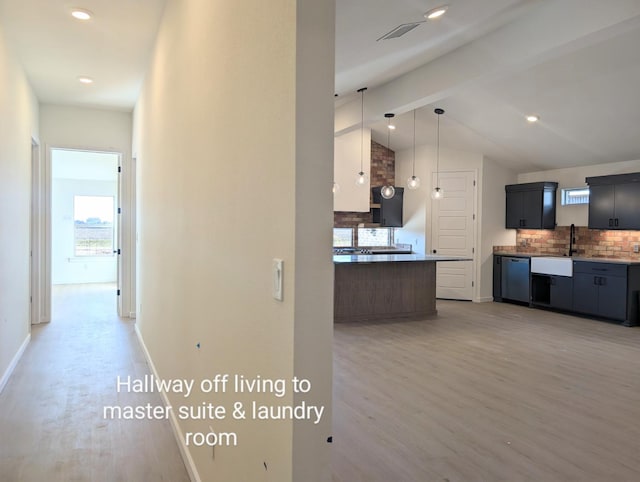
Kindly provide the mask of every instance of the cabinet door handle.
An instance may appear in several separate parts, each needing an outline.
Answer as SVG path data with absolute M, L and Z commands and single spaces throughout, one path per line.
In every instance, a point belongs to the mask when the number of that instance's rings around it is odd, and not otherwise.
M 607 284 L 606 281 L 607 283 L 607 278 L 603 277 L 600 277 L 600 281 L 599 285 L 601 286 L 605 286 Z
M 594 277 L 594 283 L 592 284 L 596 285 L 599 285 L 599 277 L 595 276 Z
M 611 218 L 609 218 L 609 224 L 608 222 L 609 227 L 612 227 L 613 225 L 613 219 Z
M 614 223 L 616 227 L 619 226 L 619 219 L 617 218 L 615 218 Z

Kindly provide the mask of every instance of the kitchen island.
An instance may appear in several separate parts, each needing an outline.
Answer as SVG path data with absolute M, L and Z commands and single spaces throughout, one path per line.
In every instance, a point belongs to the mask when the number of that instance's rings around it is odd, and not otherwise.
M 410 319 L 422 319 L 436 314 L 436 262 L 445 261 L 469 261 L 469 258 L 434 255 L 404 254 L 391 255 L 335 255 L 333 259 L 335 268 L 334 289 L 334 322 Z

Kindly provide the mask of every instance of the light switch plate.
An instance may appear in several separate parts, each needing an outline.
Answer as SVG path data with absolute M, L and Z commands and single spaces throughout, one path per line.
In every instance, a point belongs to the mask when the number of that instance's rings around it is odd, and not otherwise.
M 272 264 L 273 290 L 273 298 L 279 301 L 283 301 L 283 260 L 281 259 L 274 258 Z

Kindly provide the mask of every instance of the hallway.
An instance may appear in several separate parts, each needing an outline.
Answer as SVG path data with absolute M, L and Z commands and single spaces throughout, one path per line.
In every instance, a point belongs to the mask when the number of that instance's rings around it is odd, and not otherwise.
M 32 327 L 32 340 L 0 398 L 0 480 L 13 482 L 68 481 L 114 482 L 119 481 L 162 481 L 181 482 L 189 479 L 168 421 L 126 420 L 103 420 L 103 405 L 162 405 L 158 394 L 138 394 L 116 393 L 116 376 L 141 376 L 150 373 L 137 340 L 133 320 L 120 320 L 116 314 L 115 284 L 53 286 L 54 303 L 51 323 Z

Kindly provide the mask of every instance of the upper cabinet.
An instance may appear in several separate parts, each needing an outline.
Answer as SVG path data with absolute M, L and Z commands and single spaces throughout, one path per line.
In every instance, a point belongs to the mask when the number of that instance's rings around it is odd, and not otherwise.
M 394 196 L 390 199 L 386 199 L 381 196 L 381 186 L 371 188 L 373 205 L 371 206 L 372 218 L 372 223 L 379 223 L 381 227 L 402 227 L 403 223 L 403 196 L 404 188 L 400 187 L 396 187 Z
M 506 195 L 506 228 L 537 229 L 554 229 L 556 222 L 556 192 L 558 184 L 554 182 L 538 182 L 509 185 L 505 185 Z
M 593 177 L 585 178 L 590 190 L 588 228 L 596 229 L 640 230 L 640 184 L 640 173 L 627 174 Z

